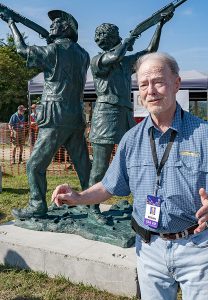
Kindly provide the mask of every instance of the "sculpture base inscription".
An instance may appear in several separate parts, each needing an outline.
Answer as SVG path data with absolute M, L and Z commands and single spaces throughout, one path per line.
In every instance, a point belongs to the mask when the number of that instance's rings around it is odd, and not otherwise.
M 135 239 L 135 234 L 132 229 L 130 222 L 132 211 L 132 207 L 125 199 L 112 206 L 109 210 L 102 213 L 102 214 L 106 219 L 106 224 L 103 224 L 102 220 L 87 207 L 83 206 L 70 207 L 66 205 L 64 205 L 60 208 L 52 206 L 49 210 L 45 217 L 40 218 L 22 219 L 16 219 L 15 225 L 24 228 L 39 231 L 45 231 L 66 233 L 77 234 L 85 238 L 93 240 L 105 242 L 125 248 L 131 247 L 134 243 Z

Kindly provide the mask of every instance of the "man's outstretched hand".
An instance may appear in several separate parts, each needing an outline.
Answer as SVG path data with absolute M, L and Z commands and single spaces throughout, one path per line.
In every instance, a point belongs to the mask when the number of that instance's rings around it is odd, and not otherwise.
M 199 193 L 201 200 L 202 206 L 196 213 L 196 217 L 198 220 L 198 222 L 199 226 L 195 229 L 194 233 L 198 233 L 204 230 L 208 225 L 207 226 L 208 218 L 208 195 L 205 190 L 204 188 L 200 188 Z
M 9 24 L 7 25 L 9 25 L 14 22 L 13 20 L 8 14 L 4 13 L 0 13 L 0 18 L 7 23 Z

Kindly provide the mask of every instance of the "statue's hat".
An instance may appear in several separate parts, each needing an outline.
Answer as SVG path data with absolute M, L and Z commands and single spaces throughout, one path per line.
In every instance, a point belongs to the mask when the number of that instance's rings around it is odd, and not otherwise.
M 52 21 L 57 18 L 61 18 L 65 20 L 70 26 L 72 30 L 72 34 L 71 39 L 75 42 L 77 42 L 78 38 L 78 23 L 74 17 L 70 14 L 61 10 L 52 10 L 48 12 L 48 15 L 49 17 Z

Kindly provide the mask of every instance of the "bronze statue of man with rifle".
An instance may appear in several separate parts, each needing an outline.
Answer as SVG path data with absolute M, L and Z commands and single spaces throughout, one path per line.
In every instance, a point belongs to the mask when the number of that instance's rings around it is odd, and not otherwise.
M 114 145 L 119 143 L 123 135 L 136 124 L 133 118 L 133 114 L 131 100 L 131 75 L 135 72 L 134 65 L 140 56 L 148 53 L 157 51 L 160 39 L 162 27 L 173 15 L 173 11 L 169 11 L 158 18 L 159 23 L 148 47 L 144 50 L 125 57 L 126 51 L 132 51 L 135 41 L 141 33 L 143 28 L 145 30 L 156 22 L 149 17 L 148 22 L 141 22 L 142 26 L 138 25 L 131 33 L 129 38 L 125 39 L 122 44 L 119 34 L 119 30 L 117 26 L 113 24 L 105 23 L 97 27 L 95 33 L 95 42 L 104 51 L 93 58 L 91 62 L 91 68 L 97 95 L 98 96 L 92 118 L 92 123 L 90 135 L 90 139 L 93 149 L 93 163 L 91 172 L 89 186 L 101 181 L 108 168 Z M 105 223 L 106 221 L 99 209 L 99 205 L 97 204 L 92 206 L 92 212 L 99 221 Z
M 27 173 L 30 189 L 30 199 L 27 208 L 13 210 L 13 215 L 18 218 L 43 217 L 47 212 L 46 193 L 47 189 L 46 174 L 47 168 L 60 146 L 64 145 L 68 152 L 73 162 L 81 183 L 82 189 L 86 189 L 88 185 L 91 166 L 87 147 L 84 134 L 85 128 L 85 121 L 83 117 L 83 91 L 85 83 L 87 70 L 90 62 L 89 55 L 77 42 L 78 38 L 78 24 L 74 17 L 68 13 L 58 10 L 53 10 L 48 13 L 49 17 L 52 21 L 49 33 L 38 25 L 30 21 L 25 20 L 25 18 L 4 6 L 0 5 L 0 9 L 2 19 L 7 21 L 13 35 L 17 51 L 20 55 L 27 59 L 27 63 L 29 67 L 38 67 L 43 71 L 45 80 L 41 103 L 38 107 L 37 112 L 37 121 L 39 128 L 38 138 L 33 149 L 31 156 L 27 164 Z M 16 26 L 14 20 L 21 22 L 38 32 L 47 39 L 48 46 L 27 46 L 22 36 Z

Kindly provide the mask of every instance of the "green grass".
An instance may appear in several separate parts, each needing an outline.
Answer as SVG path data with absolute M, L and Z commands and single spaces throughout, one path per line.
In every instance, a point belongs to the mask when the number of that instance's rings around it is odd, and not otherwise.
M 77 285 L 73 284 L 66 279 L 62 277 L 50 278 L 45 274 L 26 270 L 21 270 L 13 268 L 8 266 L 4 266 L 0 265 L 0 299 L 3 300 L 67 300 L 94 300 L 92 299 L 101 300 L 126 300 L 130 298 L 116 296 L 106 292 L 100 291 L 92 287 L 81 284 Z

